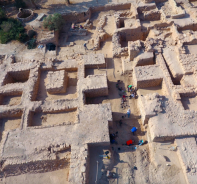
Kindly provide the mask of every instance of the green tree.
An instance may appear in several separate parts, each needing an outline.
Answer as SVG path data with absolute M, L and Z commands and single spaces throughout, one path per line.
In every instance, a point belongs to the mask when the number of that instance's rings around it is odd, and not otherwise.
M 26 33 L 25 35 L 25 30 L 21 23 L 16 19 L 10 18 L 4 21 L 0 24 L 0 42 L 3 44 L 7 43 L 9 41 L 14 40 L 25 41 L 25 40 L 27 37 Z
M 30 49 L 34 49 L 36 46 L 36 39 L 32 39 L 28 41 L 28 47 L 26 48 Z
M 60 30 L 62 27 L 65 21 L 64 20 L 62 17 L 62 15 L 58 13 L 54 13 L 53 15 L 50 15 L 44 19 L 43 24 L 44 28 L 46 28 L 50 30 Z
M 7 17 L 5 12 L 1 7 L 0 9 L 0 20 L 8 18 Z

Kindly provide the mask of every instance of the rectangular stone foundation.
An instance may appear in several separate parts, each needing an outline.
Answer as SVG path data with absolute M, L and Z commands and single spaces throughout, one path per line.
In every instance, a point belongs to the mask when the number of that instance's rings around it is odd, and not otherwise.
M 14 83 L 25 82 L 28 80 L 29 76 L 30 70 L 24 70 L 24 71 L 8 72 L 5 77 L 3 83 L 5 85 L 10 83 Z
M 48 72 L 47 77 L 48 81 L 48 85 L 47 83 L 46 88 L 47 92 L 52 94 L 59 93 L 65 93 L 66 91 L 66 90 L 68 83 L 68 76 L 67 72 L 64 71 L 66 70 L 60 70 L 62 71 L 57 71 L 53 72 L 53 71 Z
M 70 109 L 62 112 L 46 112 L 48 113 L 42 112 L 31 112 L 32 116 L 32 118 L 30 118 L 29 126 L 47 126 L 62 125 L 66 125 L 73 124 L 77 122 L 77 109 Z M 30 120 L 32 119 L 32 121 Z

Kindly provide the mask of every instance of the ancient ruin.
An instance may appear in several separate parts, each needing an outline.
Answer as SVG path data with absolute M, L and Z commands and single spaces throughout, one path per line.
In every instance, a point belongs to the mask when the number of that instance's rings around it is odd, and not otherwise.
M 197 178 L 197 103 L 197 26 L 196 1 L 161 0 L 151 1 L 130 1 L 120 2 L 112 0 L 101 3 L 97 1 L 77 3 L 70 1 L 63 5 L 55 4 L 48 14 L 45 9 L 33 10 L 31 14 L 37 13 L 38 17 L 23 21 L 27 27 L 33 27 L 37 34 L 37 48 L 30 50 L 17 43 L 0 44 L 0 167 L 0 184 L 22 183 L 81 184 L 135 184 L 149 183 L 154 184 L 197 184 Z M 60 12 L 65 21 L 63 28 L 58 31 L 49 31 L 42 28 L 42 18 L 56 11 Z M 127 140 L 132 140 L 134 144 L 127 146 Z M 137 127 L 136 133 L 131 132 L 132 127 Z M 48 49 L 52 45 L 55 49 Z M 86 7 L 85 11 L 82 6 Z

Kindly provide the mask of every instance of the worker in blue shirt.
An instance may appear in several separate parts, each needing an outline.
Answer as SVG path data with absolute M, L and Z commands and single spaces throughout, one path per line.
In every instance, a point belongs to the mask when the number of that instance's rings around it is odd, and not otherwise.
M 134 133 L 137 131 L 137 127 L 133 127 L 131 130 L 131 131 L 133 134 L 134 136 Z

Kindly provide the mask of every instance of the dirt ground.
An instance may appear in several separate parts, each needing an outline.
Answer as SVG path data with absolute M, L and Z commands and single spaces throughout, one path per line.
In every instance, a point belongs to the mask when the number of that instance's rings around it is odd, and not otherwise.
M 0 142 L 2 138 L 2 133 L 5 131 L 13 130 L 17 128 L 19 128 L 21 122 L 21 118 L 2 118 L 4 119 L 0 119 Z
M 2 102 L 1 106 L 2 105 L 11 105 L 9 106 L 18 105 L 21 101 L 21 96 L 4 96 Z
M 64 168 L 66 169 L 63 169 L 55 171 L 43 173 L 29 174 L 30 173 L 19 175 L 20 176 L 15 176 L 4 178 L 0 181 L 0 184 L 6 184 L 10 183 L 19 184 L 39 184 L 43 183 L 52 184 L 58 183 L 59 184 L 68 184 L 69 168 Z
M 61 113 L 36 113 L 33 118 L 32 123 L 33 121 L 33 125 L 31 126 L 41 126 L 56 125 L 65 123 L 66 124 L 71 123 L 75 123 L 76 120 L 77 119 L 72 117 L 76 117 L 77 111 L 75 110 L 73 111 L 72 111 Z
M 98 18 L 105 14 L 113 13 L 114 11 L 97 13 L 93 15 L 91 21 L 93 21 L 93 29 L 89 31 L 87 36 L 73 36 L 68 38 L 68 42 L 73 42 L 76 44 L 72 47 L 65 47 L 66 43 L 63 40 L 58 49 L 58 54 L 57 58 L 64 58 L 69 59 L 77 54 L 102 53 L 105 55 L 107 65 L 105 69 L 85 69 L 85 78 L 89 75 L 101 74 L 107 71 L 109 94 L 107 97 L 87 98 L 85 103 L 89 104 L 110 103 L 113 114 L 113 121 L 109 129 L 109 134 L 113 133 L 117 133 L 116 143 L 106 147 L 99 146 L 95 147 L 90 147 L 90 166 L 88 175 L 90 184 L 97 182 L 99 184 L 142 184 L 146 183 L 155 184 L 166 184 L 170 183 L 177 184 L 184 184 L 185 182 L 177 157 L 176 152 L 172 152 L 162 147 L 161 151 L 158 145 L 154 146 L 155 155 L 165 155 L 169 158 L 167 161 L 159 158 L 155 161 L 150 160 L 153 150 L 149 150 L 149 143 L 142 146 L 138 146 L 139 140 L 147 141 L 147 133 L 145 128 L 142 124 L 139 111 L 137 107 L 137 99 L 131 99 L 127 98 L 124 106 L 121 105 L 121 98 L 122 94 L 116 87 L 117 80 L 120 80 L 119 86 L 125 91 L 127 91 L 127 85 L 133 85 L 132 77 L 132 73 L 125 75 L 121 75 L 122 71 L 122 63 L 120 58 L 112 58 L 112 48 L 111 37 L 101 43 L 101 49 L 97 51 L 92 51 L 93 45 L 90 40 L 94 34 L 98 22 Z M 5 178 L 0 181 L 1 184 L 10 183 L 23 183 L 28 184 L 47 183 L 52 184 L 56 183 L 60 184 L 67 183 L 69 173 L 69 169 L 64 169 L 51 172 L 36 174 L 26 174 Z M 48 71 L 42 71 L 40 79 L 37 101 L 64 99 L 72 99 L 77 98 L 76 88 L 77 82 L 76 80 L 77 72 L 69 73 L 69 77 L 73 80 L 69 84 L 65 94 L 50 95 L 46 90 L 47 78 L 46 78 Z M 34 126 L 59 124 L 66 122 L 70 122 L 74 123 L 76 111 L 71 112 L 59 113 L 52 114 L 36 113 L 33 118 Z M 63 0 L 52 0 L 46 1 L 42 0 L 42 7 L 46 11 L 36 10 L 37 13 L 41 12 L 50 13 L 60 11 L 64 9 Z M 20 119 L 2 119 L 0 128 L 1 132 L 8 129 L 17 129 L 20 123 Z M 12 42 L 7 45 L 0 48 L 0 53 L 5 53 L 6 49 L 10 54 L 20 46 L 25 49 L 22 45 L 17 42 Z M 31 55 L 33 57 L 43 58 L 44 56 L 42 51 L 35 50 L 30 52 L 30 55 L 20 52 L 18 55 L 19 61 L 23 60 Z M 113 34 L 115 24 L 112 16 L 107 16 L 107 25 L 103 28 L 109 35 Z M 162 95 L 161 87 L 153 87 L 155 88 L 139 89 L 142 95 L 154 92 L 156 92 Z M 107 169 L 115 173 L 116 178 L 108 179 L 106 176 Z M 19 103 L 19 97 L 6 101 L 6 103 L 13 104 Z M 110 150 L 110 160 L 99 156 Z M 134 146 L 129 146 L 123 145 L 130 139 L 134 140 Z M 131 127 L 138 127 L 137 133 L 134 136 L 131 132 Z M 84 50 L 83 43 L 89 41 L 87 45 L 88 50 Z M 129 108 L 132 112 L 129 118 L 126 113 Z M 163 5 L 165 11 L 169 4 L 163 3 Z M 122 124 L 118 123 L 122 119 Z M 97 160 L 98 162 L 98 172 L 97 169 Z M 126 92 L 129 97 L 130 93 Z

